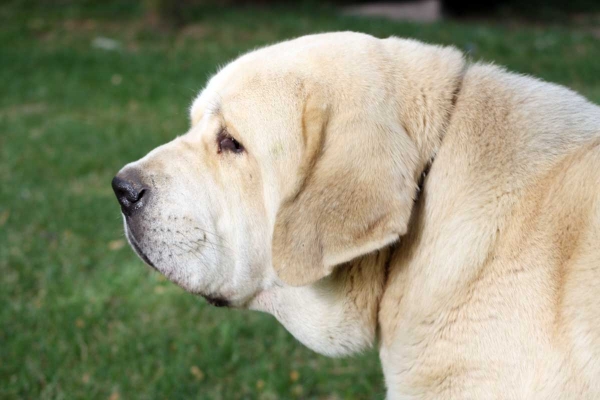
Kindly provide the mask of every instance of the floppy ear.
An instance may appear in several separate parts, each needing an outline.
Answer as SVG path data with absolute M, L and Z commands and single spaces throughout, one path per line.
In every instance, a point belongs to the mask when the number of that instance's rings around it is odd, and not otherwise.
M 418 155 L 415 145 L 393 117 L 387 116 L 388 122 L 380 116 L 354 115 L 350 111 L 337 115 L 315 97 L 309 97 L 304 108 L 303 119 L 303 155 L 295 190 L 281 205 L 276 218 L 273 236 L 273 264 L 280 279 L 293 286 L 303 286 L 314 282 L 331 273 L 335 266 L 385 246 L 395 241 L 406 232 L 416 192 Z

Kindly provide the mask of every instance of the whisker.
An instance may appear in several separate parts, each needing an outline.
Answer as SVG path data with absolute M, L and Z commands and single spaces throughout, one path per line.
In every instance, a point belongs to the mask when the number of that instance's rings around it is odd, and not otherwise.
M 207 268 L 206 262 L 207 260 L 203 258 L 202 260 L 199 256 L 201 254 L 194 251 L 190 251 L 186 253 L 191 253 L 202 265 L 203 267 Z M 178 247 L 181 250 L 185 252 L 185 249 L 181 248 L 178 244 L 174 243 L 174 246 Z
M 223 237 L 217 234 L 203 229 L 199 227 L 195 226 L 194 229 L 197 230 L 198 230 L 204 233 L 212 235 L 216 237 L 221 240 L 226 241 Z
M 186 235 L 182 232 L 178 231 L 175 233 L 178 233 L 188 240 L 190 242 L 199 245 L 206 243 L 210 244 L 213 248 L 213 250 L 217 251 L 217 249 L 215 249 L 215 246 L 230 251 L 235 254 L 234 250 L 228 246 L 223 245 L 216 243 L 213 242 L 207 239 L 201 240 L 200 239 L 196 240 L 192 240 Z
M 215 246 L 225 250 L 232 251 L 230 252 L 235 253 L 233 249 L 227 246 L 212 242 L 206 239 L 204 240 L 199 239 L 195 241 L 190 241 L 192 242 L 200 245 L 204 243 L 207 243 L 214 247 Z
M 189 242 L 197 245 L 198 247 L 201 244 L 200 241 L 195 241 L 190 239 L 183 233 L 179 231 L 175 232 L 183 236 Z M 213 249 L 216 253 L 217 250 L 216 250 L 213 245 Z

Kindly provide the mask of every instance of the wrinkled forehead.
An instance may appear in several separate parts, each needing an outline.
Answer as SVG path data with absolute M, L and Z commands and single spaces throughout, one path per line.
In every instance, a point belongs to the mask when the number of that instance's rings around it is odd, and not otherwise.
M 228 107 L 234 112 L 243 107 L 248 107 L 257 113 L 261 111 L 271 113 L 274 118 L 287 111 L 301 109 L 302 99 L 310 94 L 308 88 L 325 91 L 340 90 L 347 94 L 345 88 L 353 76 L 362 78 L 373 75 L 371 63 L 358 63 L 357 60 L 366 56 L 370 59 L 382 53 L 380 41 L 368 35 L 345 32 L 309 35 L 256 50 L 244 55 L 225 66 L 211 79 L 206 87 L 195 100 L 191 109 L 191 121 L 197 123 L 203 116 L 203 110 L 213 104 L 219 104 L 224 108 Z M 379 62 L 384 63 L 379 55 Z

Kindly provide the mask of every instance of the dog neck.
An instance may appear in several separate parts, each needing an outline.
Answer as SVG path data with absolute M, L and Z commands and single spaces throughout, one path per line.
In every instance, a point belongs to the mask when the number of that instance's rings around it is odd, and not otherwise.
M 492 360 L 496 355 L 483 354 L 491 347 L 481 345 L 483 336 L 496 348 L 513 332 L 497 328 L 520 329 L 526 325 L 515 325 L 514 315 L 525 315 L 513 304 L 525 304 L 537 313 L 547 312 L 553 319 L 555 309 L 542 305 L 546 295 L 532 295 L 531 281 L 522 278 L 533 271 L 542 275 L 540 287 L 557 287 L 562 283 L 553 281 L 553 268 L 562 268 L 553 255 L 546 259 L 550 248 L 560 254 L 560 245 L 572 240 L 542 239 L 553 225 L 544 225 L 539 218 L 543 204 L 551 204 L 550 183 L 574 154 L 598 135 L 590 126 L 599 126 L 589 115 L 598 115 L 592 107 L 566 90 L 528 78 L 509 74 L 496 67 L 476 64 L 467 71 L 447 129 L 427 177 L 423 179 L 422 192 L 414 208 L 409 229 L 392 257 L 389 274 L 380 306 L 381 356 L 388 386 L 392 392 L 440 393 L 436 385 L 452 386 L 446 377 L 454 366 L 461 365 L 463 354 L 469 354 L 472 360 Z M 498 364 L 472 364 L 473 370 L 461 370 L 461 377 L 474 371 L 498 370 Z M 456 346 L 460 342 L 474 345 L 464 347 L 451 358 L 448 343 Z M 476 326 L 480 335 L 474 341 L 465 327 Z M 508 352 L 516 343 L 506 342 Z M 564 225 L 557 224 L 562 235 Z M 555 184 L 562 187 L 562 180 L 557 180 Z

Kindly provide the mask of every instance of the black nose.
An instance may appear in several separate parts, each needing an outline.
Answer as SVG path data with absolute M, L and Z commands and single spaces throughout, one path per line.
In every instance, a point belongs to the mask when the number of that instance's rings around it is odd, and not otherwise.
M 144 205 L 148 190 L 140 181 L 137 177 L 128 175 L 121 177 L 118 175 L 112 179 L 112 187 L 122 210 L 123 214 L 127 216 L 131 216 L 136 212 L 140 210 Z

